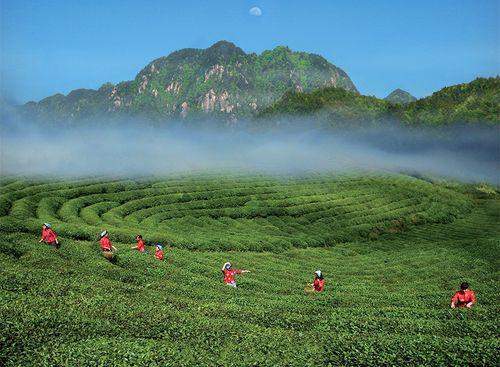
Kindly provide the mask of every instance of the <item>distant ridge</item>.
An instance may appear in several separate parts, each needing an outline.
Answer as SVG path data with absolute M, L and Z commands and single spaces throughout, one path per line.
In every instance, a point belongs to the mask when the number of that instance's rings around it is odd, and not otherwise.
M 409 93 L 403 90 L 398 88 L 390 93 L 387 97 L 384 98 L 384 100 L 392 103 L 399 104 L 405 104 L 413 102 L 417 100 L 418 99 Z

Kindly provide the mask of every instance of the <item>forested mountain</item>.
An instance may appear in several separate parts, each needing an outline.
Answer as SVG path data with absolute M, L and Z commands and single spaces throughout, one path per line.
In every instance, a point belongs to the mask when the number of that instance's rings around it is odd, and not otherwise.
M 206 49 L 183 49 L 152 61 L 138 73 L 134 80 L 121 82 L 117 84 L 105 83 L 98 90 L 84 89 L 74 90 L 67 95 L 57 94 L 37 102 L 30 102 L 23 106 L 22 111 L 36 118 L 74 120 L 89 118 L 97 116 L 143 116 L 155 119 L 208 117 L 234 120 L 253 115 L 258 110 L 273 102 L 289 90 L 306 92 L 323 87 L 338 87 L 357 93 L 356 87 L 346 73 L 320 56 L 303 52 L 295 52 L 286 47 L 280 46 L 259 54 L 248 54 L 230 42 L 220 41 Z
M 438 124 L 456 122 L 500 122 L 500 77 L 479 78 L 471 82 L 444 88 L 428 97 L 419 100 L 399 88 L 382 100 L 375 97 L 360 95 L 350 78 L 345 72 L 318 55 L 302 52 L 295 52 L 283 46 L 257 54 L 253 53 L 247 54 L 242 49 L 227 41 L 220 41 L 206 49 L 183 49 L 152 61 L 138 73 L 134 80 L 114 84 L 106 83 L 96 90 L 88 89 L 77 89 L 67 95 L 57 94 L 37 102 L 30 102 L 18 108 L 24 116 L 38 120 L 53 121 L 74 121 L 105 117 L 128 118 L 143 117 L 157 121 L 174 120 L 215 120 L 233 122 L 244 119 L 301 116 L 317 117 L 329 123 L 343 123 L 388 120 L 395 120 L 410 124 Z

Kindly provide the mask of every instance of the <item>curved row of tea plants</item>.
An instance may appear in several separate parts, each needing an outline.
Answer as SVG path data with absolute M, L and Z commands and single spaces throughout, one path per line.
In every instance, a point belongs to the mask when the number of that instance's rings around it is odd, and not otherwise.
M 468 212 L 472 204 L 466 196 L 429 182 L 402 175 L 387 176 L 372 174 L 362 177 L 347 174 L 336 176 L 318 174 L 309 177 L 283 178 L 264 177 L 259 175 L 224 177 L 217 175 L 180 176 L 162 180 L 146 180 L 53 182 L 47 183 L 24 180 L 5 181 L 1 188 L 2 196 L 0 203 L 0 225 L 12 231 L 37 232 L 42 222 L 51 222 L 61 235 L 78 239 L 93 240 L 103 229 L 107 229 L 115 240 L 131 241 L 138 232 L 155 241 L 173 240 L 177 247 L 214 250 L 223 249 L 248 250 L 279 250 L 295 247 L 330 246 L 336 243 L 374 237 L 383 232 L 419 224 L 450 222 Z

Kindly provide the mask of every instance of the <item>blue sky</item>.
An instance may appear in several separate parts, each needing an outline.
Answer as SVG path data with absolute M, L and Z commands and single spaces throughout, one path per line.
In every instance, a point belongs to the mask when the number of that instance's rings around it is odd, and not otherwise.
M 500 2 L 487 0 L 423 0 L 419 1 L 387 0 L 254 0 L 209 0 L 189 1 L 105 0 L 97 1 L 55 0 L 49 1 L 1 0 L 1 90 L 3 97 L 16 103 L 39 99 L 58 92 L 66 93 L 75 88 L 97 88 L 106 81 L 117 82 L 131 79 L 150 61 L 178 49 L 188 47 L 205 48 L 222 39 L 231 41 L 247 52 L 259 52 L 284 44 L 293 49 L 320 54 L 347 72 L 361 93 L 383 97 L 396 88 L 402 88 L 419 97 L 425 96 L 445 86 L 469 81 L 478 76 L 493 76 L 500 73 Z M 250 15 L 252 7 L 261 9 L 261 16 Z

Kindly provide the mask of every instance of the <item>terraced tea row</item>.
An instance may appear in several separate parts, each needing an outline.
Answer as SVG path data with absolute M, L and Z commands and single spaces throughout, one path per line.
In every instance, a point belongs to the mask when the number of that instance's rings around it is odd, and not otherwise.
M 258 176 L 243 176 L 232 178 L 216 176 L 191 176 L 175 177 L 163 180 L 142 180 L 131 181 L 42 183 L 15 181 L 2 186 L 1 224 L 24 231 L 37 231 L 41 222 L 52 222 L 62 235 L 91 240 L 104 228 L 108 229 L 117 241 L 130 241 L 136 233 L 142 233 L 148 238 L 161 241 L 173 239 L 178 247 L 208 249 L 225 248 L 263 250 L 273 250 L 299 246 L 327 246 L 354 238 L 362 238 L 391 229 L 401 223 L 416 225 L 423 223 L 449 221 L 469 211 L 470 203 L 466 197 L 424 181 L 405 176 L 388 177 L 374 174 L 363 177 L 349 175 L 340 176 L 322 175 L 283 179 Z
M 37 231 L 41 222 L 51 222 L 63 236 L 92 240 L 105 227 L 117 241 L 131 241 L 135 234 L 141 233 L 150 239 L 158 241 L 173 240 L 177 247 L 208 249 L 278 250 L 295 246 L 327 246 L 355 238 L 366 238 L 398 227 L 426 223 L 448 222 L 468 212 L 471 204 L 467 197 L 431 183 L 406 176 L 371 174 L 363 177 L 347 174 L 338 176 L 325 175 L 291 178 L 252 176 L 223 177 L 215 175 L 200 175 L 173 177 L 160 180 L 90 181 L 40 183 L 29 181 L 3 181 L 0 224 L 15 231 Z

